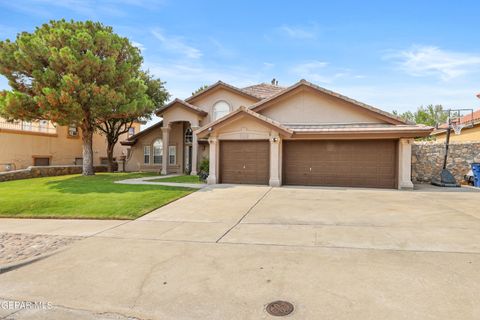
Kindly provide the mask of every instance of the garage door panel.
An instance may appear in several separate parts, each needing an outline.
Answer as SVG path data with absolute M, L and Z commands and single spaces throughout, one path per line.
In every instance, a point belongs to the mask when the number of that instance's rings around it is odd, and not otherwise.
M 284 141 L 284 170 L 283 175 L 285 184 L 299 184 L 333 186 L 374 187 L 389 188 L 395 188 L 396 180 L 396 142 L 392 140 L 379 140 L 351 141 L 344 140 L 340 141 Z
M 254 141 L 243 140 L 241 141 L 221 141 L 220 146 L 220 181 L 223 183 L 268 184 L 269 176 L 269 145 L 268 141 Z

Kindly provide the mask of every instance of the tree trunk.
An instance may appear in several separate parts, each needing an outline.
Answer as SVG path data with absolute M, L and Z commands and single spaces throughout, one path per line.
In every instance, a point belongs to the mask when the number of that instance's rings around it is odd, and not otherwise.
M 94 175 L 93 160 L 93 149 L 92 145 L 93 139 L 93 129 L 88 125 L 83 125 L 82 128 L 83 155 L 83 170 L 82 175 L 87 176 Z
M 107 141 L 107 149 L 108 167 L 108 172 L 113 172 L 114 170 L 114 163 L 113 156 L 115 144 L 109 141 Z

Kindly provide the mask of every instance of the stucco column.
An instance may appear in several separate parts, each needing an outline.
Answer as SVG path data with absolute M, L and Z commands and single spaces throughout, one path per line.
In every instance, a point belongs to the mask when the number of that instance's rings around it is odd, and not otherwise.
M 191 126 L 192 132 L 193 132 L 192 139 L 192 162 L 191 167 L 192 165 L 191 171 L 191 175 L 197 175 L 198 149 L 198 139 L 196 133 L 194 132 L 200 128 L 197 126 Z
M 219 150 L 218 149 L 218 141 L 217 137 L 211 137 L 208 139 L 209 143 L 209 175 L 207 179 L 207 183 L 210 184 L 216 184 L 217 182 L 217 158 L 218 160 L 217 154 Z
M 162 127 L 162 137 L 163 149 L 161 169 L 161 173 L 162 175 L 166 175 L 168 173 L 167 169 L 168 161 L 168 154 L 169 138 L 170 126 L 168 125 L 164 127 Z
M 413 139 L 399 139 L 398 156 L 398 189 L 411 189 L 414 187 L 411 178 L 411 151 L 412 147 Z
M 273 187 L 279 187 L 280 185 L 280 173 L 279 169 L 280 165 L 280 158 L 279 160 L 280 154 L 280 139 L 278 135 L 279 134 L 275 134 L 270 137 L 270 174 L 269 185 Z

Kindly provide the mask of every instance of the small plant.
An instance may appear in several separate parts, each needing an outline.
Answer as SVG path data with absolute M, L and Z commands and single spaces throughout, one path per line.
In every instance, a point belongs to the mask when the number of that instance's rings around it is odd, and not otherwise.
M 207 178 L 209 174 L 209 159 L 205 158 L 204 157 L 200 163 L 199 169 L 199 178 L 203 181 L 205 181 Z

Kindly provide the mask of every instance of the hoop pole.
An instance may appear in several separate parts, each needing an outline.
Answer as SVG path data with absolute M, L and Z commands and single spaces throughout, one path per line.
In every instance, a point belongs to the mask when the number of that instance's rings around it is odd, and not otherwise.
M 447 130 L 446 137 L 445 152 L 443 165 L 443 169 L 446 169 L 447 163 L 448 154 L 449 148 L 449 144 L 451 131 L 450 124 Z

